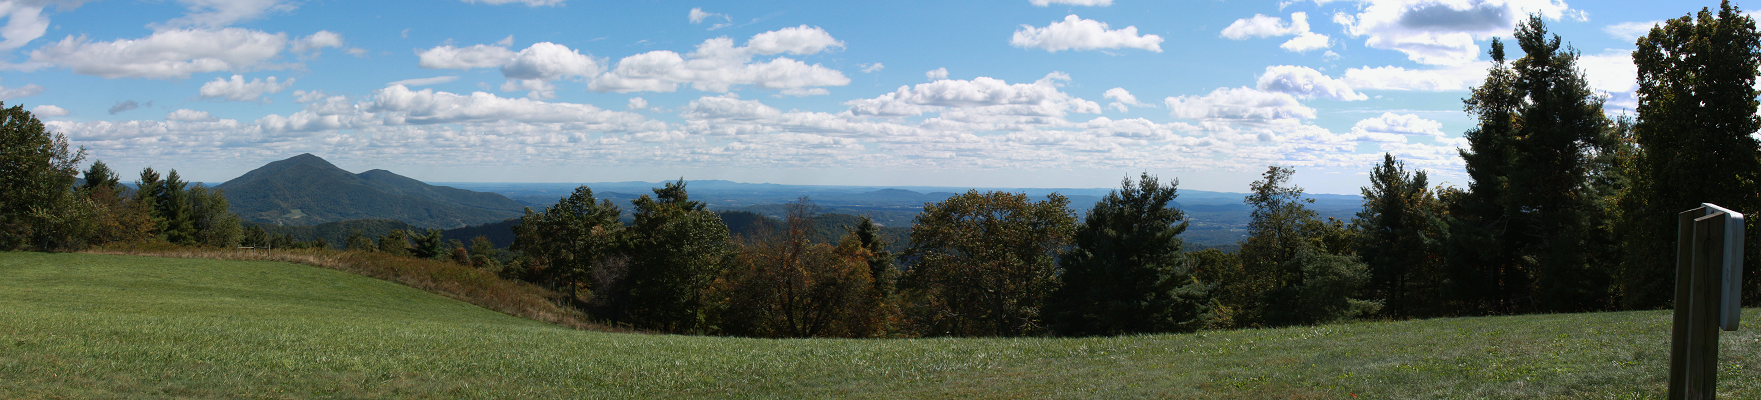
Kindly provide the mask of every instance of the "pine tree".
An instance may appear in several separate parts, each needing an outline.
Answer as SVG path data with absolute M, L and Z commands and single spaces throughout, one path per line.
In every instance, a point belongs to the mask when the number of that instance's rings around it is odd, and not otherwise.
M 703 294 L 713 280 L 731 261 L 732 253 L 728 247 L 729 231 L 716 214 L 706 210 L 703 203 L 689 200 L 684 179 L 653 190 L 654 196 L 644 195 L 632 201 L 635 208 L 634 220 L 625 252 L 630 257 L 626 281 L 618 290 L 627 305 L 620 317 L 640 327 L 668 332 L 697 332 L 706 327 L 702 326 L 705 315 Z
M 1183 212 L 1171 204 L 1177 196 L 1177 180 L 1163 187 L 1157 178 L 1144 173 L 1136 184 L 1125 178 L 1119 190 L 1113 191 L 1093 206 L 1074 236 L 1075 248 L 1060 258 L 1062 284 L 1046 305 L 1055 332 L 1064 335 L 1115 335 L 1119 334 L 1194 331 L 1209 319 L 1209 286 L 1194 279 L 1182 254 L 1182 240 L 1178 237 L 1188 226 Z
M 1390 154 L 1385 154 L 1384 162 L 1371 171 L 1371 185 L 1362 188 L 1363 207 L 1351 225 L 1358 233 L 1357 253 L 1369 267 L 1371 274 L 1368 297 L 1384 300 L 1383 314 L 1397 317 L 1427 316 L 1441 314 L 1439 290 L 1447 230 L 1442 218 L 1440 205 L 1428 187 L 1428 180 L 1425 171 L 1410 171 Z

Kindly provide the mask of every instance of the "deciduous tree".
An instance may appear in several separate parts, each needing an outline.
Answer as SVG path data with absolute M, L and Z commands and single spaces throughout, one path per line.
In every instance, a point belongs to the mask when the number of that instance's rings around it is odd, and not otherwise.
M 907 291 L 908 312 L 925 335 L 986 336 L 1014 336 L 1038 333 L 1045 328 L 1042 312 L 1045 300 L 1058 285 L 1056 258 L 1068 244 L 1074 231 L 1074 217 L 1064 196 L 1055 193 L 1036 203 L 1021 193 L 992 192 L 980 193 L 974 190 L 937 203 L 929 203 L 916 218 L 905 258 L 910 265 L 901 282 L 901 289 Z

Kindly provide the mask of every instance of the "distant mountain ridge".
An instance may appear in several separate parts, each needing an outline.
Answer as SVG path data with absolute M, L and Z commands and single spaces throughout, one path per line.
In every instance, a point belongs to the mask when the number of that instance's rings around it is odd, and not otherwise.
M 313 225 L 330 222 L 361 219 L 391 219 L 426 228 L 454 228 L 500 221 L 520 215 L 525 206 L 497 193 L 476 192 L 452 187 L 431 185 L 381 169 L 376 169 L 356 174 L 341 169 L 319 157 L 308 153 L 269 163 L 215 187 L 224 191 L 233 212 L 248 221 L 282 225 Z

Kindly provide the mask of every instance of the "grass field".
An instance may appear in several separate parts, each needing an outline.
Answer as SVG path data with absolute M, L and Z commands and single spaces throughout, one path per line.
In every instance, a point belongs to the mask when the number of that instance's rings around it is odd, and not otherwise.
M 796 398 L 1502 398 L 1661 398 L 1667 357 L 1667 312 L 1632 312 L 1374 322 L 1296 328 L 1127 337 L 1067 339 L 769 340 L 605 333 L 565 328 L 510 316 L 404 286 L 341 272 L 287 263 L 201 260 L 82 254 L 0 253 L 0 398 Z M 1722 334 L 1720 393 L 1731 398 L 1761 398 L 1761 311 L 1747 310 L 1748 328 Z

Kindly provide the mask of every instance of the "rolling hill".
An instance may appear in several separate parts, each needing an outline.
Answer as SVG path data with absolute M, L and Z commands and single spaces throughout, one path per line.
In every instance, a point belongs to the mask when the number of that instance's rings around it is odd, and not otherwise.
M 384 170 L 376 169 L 356 174 L 343 170 L 312 154 L 303 154 L 291 158 L 270 163 L 217 186 L 224 190 L 234 212 L 248 221 L 282 225 L 310 225 L 354 219 L 392 219 L 425 228 L 453 228 L 495 222 L 519 216 L 524 206 L 500 194 L 479 192 L 443 186 L 434 186 Z
M 1365 322 L 1319 326 L 1093 338 L 769 339 L 623 334 L 576 330 L 513 317 L 401 285 L 335 271 L 287 263 L 203 260 L 83 254 L 0 253 L 0 328 L 0 398 L 1136 398 L 1411 398 L 1434 399 L 1533 398 L 1655 398 L 1663 395 L 1668 355 L 1668 311 L 1649 311 Z M 1734 399 L 1761 396 L 1761 329 L 1722 333 L 1719 393 Z M 1761 310 L 1747 309 L 1745 319 L 1761 318 Z

